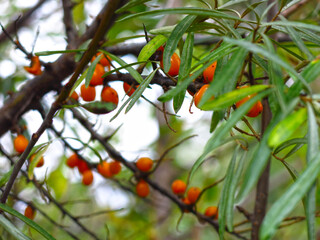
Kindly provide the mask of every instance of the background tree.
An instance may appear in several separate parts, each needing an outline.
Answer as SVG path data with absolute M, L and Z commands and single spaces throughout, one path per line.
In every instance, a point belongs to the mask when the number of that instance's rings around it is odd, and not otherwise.
M 319 2 L 313 1 L 146 1 L 142 0 L 126 1 L 117 0 L 101 1 L 51 1 L 41 0 L 26 7 L 24 1 L 4 1 L 2 10 L 0 44 L 2 54 L 0 61 L 0 84 L 2 103 L 0 108 L 1 162 L 1 203 L 0 228 L 3 239 L 273 239 L 317 239 L 319 204 L 317 178 L 320 170 L 318 117 L 319 111 L 319 99 L 317 82 L 320 72 Z

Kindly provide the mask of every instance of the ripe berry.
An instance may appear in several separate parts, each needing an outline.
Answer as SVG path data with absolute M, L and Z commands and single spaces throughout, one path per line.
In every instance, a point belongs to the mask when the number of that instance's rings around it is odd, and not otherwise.
M 171 186 L 173 193 L 179 195 L 183 195 L 185 193 L 187 185 L 186 184 L 184 181 L 178 179 L 174 181 Z
M 82 183 L 85 185 L 90 185 L 93 181 L 93 174 L 91 170 L 87 170 L 83 172 L 82 179 Z
M 150 191 L 148 183 L 143 180 L 141 180 L 137 183 L 136 188 L 137 195 L 144 198 L 145 197 L 147 197 Z
M 78 96 L 77 92 L 74 91 L 71 95 L 70 98 L 75 99 L 73 100 L 78 101 L 79 99 L 79 94 Z
M 175 76 L 179 74 L 180 63 L 180 59 L 178 55 L 176 53 L 172 53 L 174 54 L 172 55 L 170 61 L 171 65 L 169 71 L 166 73 L 171 76 Z M 163 70 L 163 56 L 161 56 L 160 65 Z
M 210 65 L 210 66 L 205 69 L 203 73 L 204 83 L 209 83 L 213 80 L 216 68 L 217 62 L 216 60 L 215 62 Z
M 199 108 L 198 106 L 204 94 L 207 90 L 209 88 L 209 84 L 206 84 L 202 86 L 199 91 L 196 92 L 194 96 L 194 100 L 195 106 Z M 214 99 L 214 97 L 209 98 L 212 99 Z
M 68 167 L 73 168 L 77 166 L 78 166 L 80 158 L 79 160 L 79 158 L 77 154 L 75 153 L 73 154 L 67 159 L 66 163 Z
M 109 168 L 112 175 L 114 175 L 118 174 L 121 170 L 122 167 L 121 166 L 120 162 L 117 161 L 113 161 L 109 163 Z
M 205 213 L 206 216 L 212 218 L 218 219 L 218 208 L 215 206 L 208 206 L 210 207 L 206 208 Z
M 199 195 L 200 195 L 201 191 L 199 187 L 192 187 L 188 190 L 187 195 L 187 197 L 190 202 L 190 204 L 194 204 L 198 199 Z
M 102 54 L 103 54 L 103 56 L 100 60 L 99 62 L 102 66 L 110 68 L 111 64 L 111 59 L 107 56 L 106 56 L 102 53 L 100 52 L 98 53 L 92 58 L 91 62 L 95 60 L 96 57 Z
M 116 105 L 117 105 L 119 100 L 118 95 L 115 89 L 114 89 L 111 87 L 107 86 L 103 88 L 101 94 L 101 100 L 104 102 L 110 102 L 115 104 Z
M 23 153 L 27 146 L 29 142 L 27 138 L 24 135 L 20 134 L 19 135 L 18 134 L 16 138 L 15 136 L 14 143 L 14 148 L 17 152 L 21 154 L 22 153 Z
M 84 101 L 93 101 L 95 99 L 96 93 L 95 88 L 91 86 L 88 86 L 88 88 L 86 88 L 85 84 L 83 84 L 80 89 L 81 93 L 81 96 Z
M 43 155 L 38 162 L 36 166 L 38 168 L 43 166 L 44 164 L 44 160 Z M 33 160 L 35 156 L 35 154 L 31 156 L 29 160 L 30 162 L 30 164 Z
M 143 172 L 147 172 L 150 171 L 153 165 L 153 161 L 150 158 L 146 157 L 142 157 L 137 160 L 136 165 L 139 170 Z
M 108 162 L 104 161 L 103 162 L 98 164 L 97 167 L 97 171 L 103 176 L 107 178 L 113 177 L 112 176 L 112 174 L 110 170 L 110 164 Z
M 87 170 L 89 170 L 89 168 L 87 164 L 84 160 L 80 159 L 78 160 L 78 164 L 77 166 L 80 173 L 82 174 Z
M 26 67 L 25 65 L 24 69 L 31 74 L 36 75 L 40 75 L 42 74 L 41 65 L 40 61 L 38 56 L 33 56 L 31 59 L 31 65 L 30 67 Z
M 33 220 L 35 217 L 35 211 L 32 207 L 28 205 L 25 209 L 24 213 L 24 217 L 25 216 L 30 219 Z
M 139 85 L 134 86 L 132 85 L 127 84 L 129 83 L 123 82 L 123 88 L 125 93 L 129 96 L 131 96 L 134 92 L 135 90 Z
M 253 118 L 258 116 L 263 110 L 263 106 L 261 102 L 262 101 L 257 101 L 251 108 L 247 114 L 245 115 Z M 253 95 L 248 95 L 248 96 L 242 99 L 235 104 L 238 109 L 242 104 L 243 104 L 255 96 L 257 94 L 251 94 Z M 243 86 L 239 88 L 246 88 L 249 86 Z
M 101 64 L 97 64 L 93 73 L 92 77 L 90 81 L 90 85 L 92 86 L 103 85 L 103 77 L 102 77 L 104 74 L 105 73 L 104 68 Z

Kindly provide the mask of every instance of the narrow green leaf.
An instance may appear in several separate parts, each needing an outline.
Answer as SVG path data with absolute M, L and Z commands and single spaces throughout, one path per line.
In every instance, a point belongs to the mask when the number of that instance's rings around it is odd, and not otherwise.
M 307 144 L 307 139 L 305 138 L 296 138 L 288 140 L 277 146 L 278 147 L 274 150 L 274 154 L 276 154 L 288 147 L 293 146 L 291 145 L 304 144 L 302 145 Z
M 105 73 L 102 77 L 103 77 L 103 78 L 108 76 L 123 69 L 125 69 L 132 66 L 138 65 L 144 63 L 146 63 L 146 61 L 141 61 L 143 62 L 136 62 L 125 65 L 114 69 L 106 72 Z
M 249 100 L 234 112 L 233 113 L 226 123 L 222 125 L 217 129 L 215 131 L 211 138 L 209 139 L 204 148 L 203 152 L 199 158 L 197 159 L 192 168 L 190 174 L 190 178 L 192 177 L 196 170 L 201 164 L 205 158 L 207 154 L 208 154 L 223 143 L 226 135 L 231 129 L 248 111 L 257 101 L 271 93 L 273 91 L 270 89 L 263 92 L 258 93 L 258 94 Z
M 143 78 L 141 76 L 134 68 L 130 67 L 127 67 L 125 68 L 138 83 L 142 83 L 143 82 Z M 115 61 L 122 66 L 124 66 L 128 65 L 127 63 L 120 58 L 114 55 L 103 50 L 100 51 L 102 52 L 108 56 L 113 60 Z
M 289 26 L 297 28 L 302 28 L 309 29 L 315 31 L 320 32 L 320 27 L 317 25 L 312 24 L 308 24 L 296 21 L 285 21 L 287 22 L 279 21 L 276 21 L 272 22 L 262 23 L 261 26 Z
M 127 113 L 133 106 L 141 96 L 144 91 L 149 85 L 149 84 L 152 80 L 154 76 L 158 70 L 158 68 L 157 68 L 144 80 L 134 92 L 131 96 L 130 99 L 131 99 L 130 104 L 129 102 L 127 109 L 126 107 L 125 113 Z
M 80 105 L 82 107 L 88 111 L 95 114 L 105 114 L 109 113 L 114 110 L 116 109 L 117 105 L 111 102 L 95 101 L 93 102 L 91 102 Z
M 36 153 L 34 153 L 35 155 L 32 161 L 30 162 L 28 170 L 28 175 L 31 180 L 33 177 L 34 168 L 36 167 L 41 158 L 47 150 L 51 143 L 52 142 L 48 142 L 48 143 L 44 145 L 40 148 L 39 149 Z M 32 156 L 31 154 L 30 158 Z
M 151 1 L 149 0 L 132 0 L 130 1 L 123 6 L 114 12 L 117 14 L 124 12 L 129 10 L 129 9 L 134 7 L 145 3 Z
M 8 181 L 12 173 L 13 167 L 11 167 L 11 169 L 2 176 L 1 175 L 0 183 L 0 187 L 3 187 Z
M 82 82 L 85 78 L 87 74 L 88 70 L 87 68 L 80 76 L 75 83 L 72 88 L 70 92 L 69 97 L 70 97 L 75 90 Z
M 179 72 L 178 80 L 177 84 L 179 85 L 184 78 L 188 75 L 191 67 L 193 50 L 194 38 L 194 33 L 189 33 L 184 44 L 181 56 L 181 62 Z M 173 103 L 174 109 L 176 113 L 180 110 L 181 106 L 182 106 L 185 95 L 185 91 L 181 91 L 179 94 L 174 97 Z
M 308 166 L 314 158 L 319 154 L 319 141 L 318 126 L 315 114 L 310 103 L 307 104 L 308 114 L 308 141 L 307 160 Z M 316 208 L 316 191 L 317 189 L 316 182 L 314 182 L 307 194 L 304 200 L 304 204 L 306 213 L 306 217 L 308 233 L 308 240 L 315 240 L 316 238 L 315 220 Z
M 267 213 L 261 226 L 260 233 L 259 235 L 261 240 L 271 239 L 274 235 L 278 227 L 284 218 L 295 208 L 297 203 L 301 200 L 310 188 L 316 179 L 320 171 L 320 156 L 318 153 L 317 156 L 312 159 L 310 163 L 304 171 L 299 177 L 279 199 L 272 205 L 270 209 Z
M 186 31 L 191 25 L 193 23 L 197 16 L 192 15 L 188 15 L 180 22 L 176 26 L 173 30 L 168 39 L 163 53 L 163 59 L 164 71 L 167 72 L 169 71 L 171 64 L 171 57 L 177 48 L 177 46 L 179 42 L 183 35 Z
M 237 155 L 238 157 L 240 147 L 238 145 L 235 150 L 231 160 L 228 167 L 223 186 L 219 203 L 219 208 L 218 206 L 219 212 L 218 220 L 219 224 L 219 233 L 220 239 L 224 239 L 225 226 L 226 220 L 226 216 L 227 202 L 229 197 L 230 191 L 230 187 L 232 183 L 232 179 L 234 174 L 234 170 L 236 163 Z
M 220 110 L 230 106 L 234 104 L 238 101 L 249 95 L 255 94 L 266 89 L 270 87 L 271 86 L 263 85 L 256 85 L 245 88 L 240 88 L 224 94 L 212 100 L 210 100 L 203 104 L 201 107 L 202 110 Z
M 309 60 L 315 59 L 314 58 L 314 57 L 307 47 L 305 45 L 301 38 L 301 36 L 299 36 L 297 32 L 293 27 L 289 26 L 285 26 L 288 32 L 291 37 L 291 38 L 296 45 L 301 51 L 301 52 L 306 54 Z M 280 19 L 285 22 L 288 22 L 283 16 L 279 15 Z
M 289 115 L 279 123 L 278 123 L 272 131 L 269 137 L 268 142 L 269 146 L 271 147 L 275 147 L 282 143 L 286 140 L 295 132 L 297 128 L 303 124 L 306 121 L 307 117 L 307 112 L 306 108 L 302 108 L 297 111 Z
M 76 52 L 76 53 L 80 52 L 84 52 L 88 49 L 70 49 L 68 50 L 60 50 L 50 51 L 46 51 L 36 52 L 35 55 L 38 56 L 47 56 L 57 54 L 72 53 Z
M 235 89 L 237 80 L 247 54 L 247 50 L 242 48 L 240 48 L 233 54 L 227 64 L 223 65 L 222 69 L 215 74 L 215 76 L 214 81 L 211 82 L 209 87 L 203 96 L 199 104 L 199 106 L 202 110 L 202 105 L 206 102 L 213 96 L 217 96 L 222 90 L 222 89 L 226 92 L 228 92 L 234 89 Z M 217 100 L 220 105 L 222 104 L 221 100 Z M 228 104 L 232 104 L 235 102 L 230 103 L 230 101 L 229 100 Z M 236 97 L 235 95 L 232 96 Z M 232 71 L 229 70 L 232 69 Z
M 7 219 L 2 215 L 0 215 L 0 225 L 9 233 L 16 239 L 21 240 L 31 240 L 31 238 L 30 238 L 24 234 L 14 225 Z
M 180 85 L 176 87 L 171 89 L 159 97 L 158 100 L 162 102 L 165 102 L 170 100 L 175 96 L 186 89 L 190 83 L 203 73 L 204 70 L 209 66 L 216 60 L 220 59 L 222 57 L 231 53 L 236 50 L 236 48 L 232 49 L 229 44 L 222 44 L 219 48 L 209 54 L 198 62 L 194 67 L 198 67 L 202 64 L 204 65 L 195 72 L 191 74 L 193 75 L 188 76 Z
M 247 153 L 248 152 L 244 151 L 241 157 L 238 162 L 235 172 L 232 178 L 232 181 L 229 188 L 229 192 L 227 200 L 226 213 L 226 220 L 227 226 L 229 231 L 233 231 L 233 222 L 234 210 L 235 194 L 237 185 L 240 179 L 241 174 L 243 170 L 244 165 L 247 154 Z
M 224 115 L 224 111 L 223 110 L 221 111 L 215 111 L 213 112 L 210 126 L 210 133 L 212 133 L 216 128 L 219 122 L 223 119 Z
M 150 42 L 145 45 L 140 52 L 138 57 L 138 61 L 141 62 L 149 60 L 150 57 L 156 52 L 158 48 L 164 44 L 167 40 L 167 39 L 168 38 L 163 35 L 157 35 L 157 36 L 153 38 Z
M 99 56 L 94 59 L 94 60 L 89 66 L 86 76 L 85 81 L 85 85 L 87 89 L 89 85 L 91 80 L 96 67 L 96 66 L 103 56 L 101 53 Z
M 54 240 L 56 239 L 52 236 L 40 226 L 36 223 L 23 215 L 12 208 L 4 204 L 0 203 L 0 209 L 1 209 L 6 212 L 18 218 L 24 222 L 29 226 L 34 229 L 39 233 L 46 239 L 50 240 Z
M 281 161 L 284 165 L 288 171 L 294 181 L 296 181 L 296 180 L 299 176 L 298 171 L 288 163 L 285 161 Z
M 260 54 L 272 61 L 276 64 L 278 64 L 299 80 L 310 93 L 311 91 L 310 87 L 308 84 L 305 79 L 297 73 L 295 69 L 277 55 L 272 53 L 261 47 L 248 41 L 238 40 L 232 39 L 225 37 L 224 36 L 224 40 L 229 43 L 231 43 L 243 48 L 247 49 L 247 50 L 257 54 Z
M 286 109 L 286 100 L 284 90 L 284 86 L 283 82 L 282 73 L 280 66 L 272 61 L 268 61 L 268 75 L 272 84 L 275 86 L 275 98 L 278 103 L 283 111 L 287 110 Z M 267 47 L 269 52 L 273 54 L 276 54 L 276 52 L 271 41 L 268 36 L 264 35 L 266 34 L 261 34 Z

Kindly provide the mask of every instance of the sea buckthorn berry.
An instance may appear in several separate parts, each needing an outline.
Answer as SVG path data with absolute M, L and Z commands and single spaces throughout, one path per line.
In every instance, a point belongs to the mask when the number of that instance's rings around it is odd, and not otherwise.
M 123 88 L 125 93 L 129 96 L 131 96 L 134 92 L 135 90 L 139 85 L 134 86 L 132 85 L 127 84 L 129 83 L 123 82 Z
M 92 86 L 103 85 L 103 79 L 102 75 L 103 76 L 105 72 L 104 68 L 101 64 L 97 64 L 93 73 L 92 77 L 90 81 L 90 85 Z
M 24 215 L 25 216 L 30 219 L 33 220 L 35 217 L 36 213 L 34 209 L 30 206 L 29 205 L 25 208 Z
M 190 202 L 190 204 L 194 204 L 198 199 L 199 195 L 200 195 L 201 191 L 199 187 L 192 187 L 188 190 L 187 195 L 187 197 Z
M 89 170 L 89 166 L 88 165 L 84 160 L 80 159 L 78 160 L 78 164 L 77 166 L 80 173 L 82 174 L 87 170 Z
M 110 68 L 111 64 L 111 60 L 110 57 L 104 55 L 104 54 L 100 52 L 98 53 L 92 58 L 91 62 L 95 60 L 96 57 L 102 54 L 103 55 L 99 62 L 102 66 Z
M 176 53 L 172 53 L 174 54 L 172 55 L 170 61 L 171 65 L 169 70 L 168 73 L 167 71 L 168 75 L 172 76 L 172 77 L 177 75 L 179 74 L 180 62 L 181 62 L 179 57 Z M 161 57 L 160 64 L 160 65 L 163 70 L 163 57 Z
M 178 179 L 174 181 L 171 186 L 173 193 L 179 195 L 183 195 L 185 193 L 187 186 L 185 182 L 181 180 Z
M 198 106 L 205 92 L 206 92 L 210 85 L 208 84 L 206 84 L 202 86 L 199 91 L 196 92 L 194 96 L 194 100 L 195 106 L 199 108 Z M 209 98 L 212 99 L 214 99 L 214 97 Z
M 257 101 L 251 108 L 246 115 L 246 116 L 251 117 L 253 118 L 258 116 L 263 110 L 263 106 L 261 102 L 262 101 Z M 248 96 L 242 99 L 235 104 L 238 109 L 242 104 L 243 104 L 255 96 L 257 94 L 251 94 L 253 95 L 248 95 Z M 241 88 L 246 88 L 249 86 L 241 86 L 243 87 L 238 87 Z
M 75 153 L 71 155 L 66 161 L 67 166 L 71 168 L 76 168 L 74 167 L 78 166 L 80 158 L 79 160 L 79 158 L 77 154 Z
M 121 165 L 119 161 L 113 161 L 109 163 L 109 166 L 111 174 L 114 175 L 118 174 L 121 170 L 122 166 L 121 168 Z
M 148 196 L 150 191 L 148 183 L 143 180 L 141 180 L 137 183 L 136 188 L 136 192 L 138 196 L 143 197 L 143 198 Z
M 110 102 L 115 104 L 116 105 L 118 104 L 119 100 L 118 95 L 116 90 L 111 87 L 107 86 L 103 88 L 101 94 L 101 100 L 104 102 Z
M 44 160 L 43 155 L 38 162 L 36 166 L 38 168 L 43 166 L 44 164 Z M 29 160 L 30 162 L 30 164 L 33 160 L 35 156 L 35 154 L 31 156 Z
M 218 219 L 218 208 L 215 206 L 210 206 L 207 208 L 206 209 L 204 214 L 208 217 Z
M 26 67 L 25 65 L 24 69 L 31 74 L 36 75 L 40 75 L 42 74 L 41 65 L 40 61 L 38 56 L 33 56 L 31 59 L 31 65 L 30 67 Z
M 86 84 L 83 84 L 80 89 L 81 93 L 81 96 L 84 101 L 93 101 L 95 99 L 96 93 L 95 87 L 90 86 L 89 85 L 87 89 L 85 85 Z
M 208 83 L 212 82 L 215 73 L 217 62 L 216 60 L 215 62 L 210 65 L 210 66 L 205 69 L 203 73 L 204 83 Z
M 153 165 L 153 163 L 152 159 L 151 159 L 147 157 L 142 157 L 137 160 L 136 165 L 139 170 L 143 172 L 147 172 L 150 171 Z
M 113 174 L 111 173 L 110 168 L 110 163 L 109 163 L 105 161 L 102 161 L 104 162 L 98 164 L 97 167 L 98 174 L 99 172 L 103 177 L 108 178 L 112 177 Z
M 84 185 L 88 185 L 92 184 L 93 180 L 93 174 L 91 170 L 87 170 L 83 172 L 82 177 L 82 182 Z
M 79 99 L 79 94 L 78 96 L 77 92 L 73 91 L 70 97 L 71 98 L 75 100 L 76 101 L 80 100 Z
M 20 134 L 19 135 L 18 134 L 16 138 L 15 136 L 14 143 L 14 148 L 17 152 L 21 154 L 22 153 L 24 152 L 29 142 L 27 138 L 24 135 Z

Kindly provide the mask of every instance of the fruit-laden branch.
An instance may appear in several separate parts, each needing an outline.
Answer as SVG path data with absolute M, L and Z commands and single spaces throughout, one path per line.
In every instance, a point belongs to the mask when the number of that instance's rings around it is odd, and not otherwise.
M 58 91 L 61 87 L 61 82 L 73 73 L 76 68 L 77 64 L 74 59 L 74 53 L 64 53 L 55 62 L 46 64 L 45 70 L 42 75 L 38 76 L 33 79 L 26 82 L 19 92 L 14 93 L 4 104 L 0 111 L 0 137 L 14 126 L 19 119 L 23 114 L 37 106 L 40 99 L 47 93 L 54 90 Z M 107 3 L 84 34 L 73 42 L 73 47 L 79 47 L 84 42 L 93 37 L 96 32 L 101 21 L 101 16 L 106 10 L 108 4 Z M 112 16 L 112 24 L 115 20 L 114 11 L 109 15 Z

